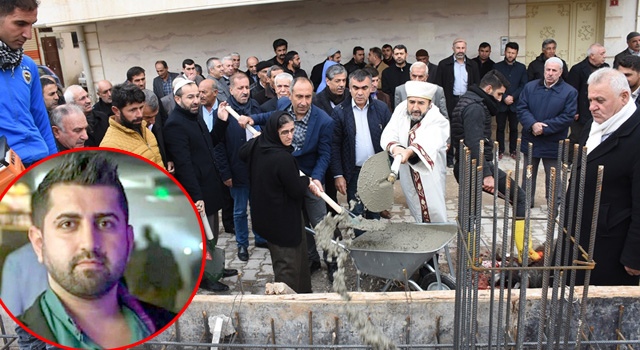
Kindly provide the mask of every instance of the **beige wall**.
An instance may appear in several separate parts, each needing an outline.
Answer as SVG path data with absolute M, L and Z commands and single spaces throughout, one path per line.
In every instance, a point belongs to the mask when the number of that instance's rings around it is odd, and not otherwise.
M 243 58 L 241 68 L 245 69 L 244 60 L 250 55 L 256 55 L 263 60 L 273 57 L 271 42 L 281 36 L 290 42 L 289 48 L 300 53 L 303 67 L 309 74 L 313 65 L 324 60 L 324 52 L 334 46 L 342 50 L 344 64 L 350 59 L 353 46 L 358 45 L 368 48 L 386 43 L 394 44 L 403 43 L 409 48 L 409 62 L 416 61 L 413 55 L 420 47 L 428 50 L 434 63 L 451 54 L 451 41 L 460 36 L 468 39 L 468 56 L 475 57 L 478 44 L 485 40 L 493 46 L 492 59 L 500 61 L 500 37 L 504 36 L 521 44 L 520 55 L 526 53 L 526 4 L 539 1 L 514 0 L 476 1 L 453 0 L 449 1 L 426 1 L 422 2 L 391 0 L 384 2 L 374 2 L 359 0 L 321 0 L 288 2 L 221 9 L 213 9 L 98 22 L 84 26 L 94 81 L 105 78 L 117 83 L 125 79 L 126 69 L 138 64 L 147 70 L 149 88 L 155 75 L 154 62 L 159 59 L 166 59 L 172 71 L 179 71 L 183 58 L 191 58 L 204 67 L 206 59 L 212 56 L 223 56 L 232 51 L 238 51 Z M 614 55 L 625 47 L 624 36 L 637 27 L 638 7 L 637 1 L 621 1 L 618 7 L 610 7 L 608 1 L 603 1 L 605 17 L 604 44 L 612 61 Z
M 238 51 L 243 59 L 241 68 L 245 70 L 244 61 L 248 55 L 256 55 L 262 59 L 269 59 L 274 55 L 271 45 L 274 39 L 281 37 L 288 39 L 290 49 L 300 52 L 303 68 L 309 72 L 315 64 L 324 60 L 324 53 L 333 46 L 342 50 L 344 64 L 350 59 L 353 46 L 358 45 L 368 48 L 386 43 L 394 44 L 403 43 L 408 47 L 411 63 L 416 59 L 412 56 L 418 48 L 427 48 L 434 63 L 451 54 L 451 44 L 454 38 L 461 36 L 467 38 L 469 45 L 469 55 L 475 58 L 479 42 L 488 41 L 495 47 L 492 58 L 499 60 L 499 37 L 508 35 L 508 1 L 462 1 L 434 2 L 426 7 L 423 2 L 393 1 L 375 3 L 358 0 L 333 1 L 323 0 L 286 3 L 162 15 L 97 23 L 97 37 L 101 55 L 104 77 L 113 81 L 122 81 L 128 68 L 134 65 L 140 65 L 147 70 L 150 80 L 155 77 L 154 62 L 159 59 L 166 59 L 172 71 L 179 71 L 182 60 L 189 57 L 204 66 L 206 59 L 212 56 L 222 56 L 232 51 Z M 102 78 L 97 69 L 93 69 L 96 81 Z M 93 63 L 96 56 L 91 55 L 93 68 L 101 65 Z

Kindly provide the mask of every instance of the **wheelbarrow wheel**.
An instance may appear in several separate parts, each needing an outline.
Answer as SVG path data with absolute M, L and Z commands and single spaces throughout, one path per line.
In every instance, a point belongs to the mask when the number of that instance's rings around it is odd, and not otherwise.
M 455 282 L 451 276 L 447 274 L 440 274 L 441 280 L 441 285 L 438 284 L 437 277 L 435 271 L 427 274 L 421 279 L 419 284 L 422 289 L 426 291 L 433 290 L 455 290 L 456 286 Z

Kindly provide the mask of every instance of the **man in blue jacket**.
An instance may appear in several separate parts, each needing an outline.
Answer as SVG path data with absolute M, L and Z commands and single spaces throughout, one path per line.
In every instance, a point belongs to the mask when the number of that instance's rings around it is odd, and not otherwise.
M 505 48 L 505 56 L 504 60 L 495 64 L 494 68 L 505 76 L 508 80 L 510 84 L 505 93 L 502 99 L 497 106 L 496 120 L 497 126 L 496 135 L 496 139 L 499 144 L 499 158 L 501 159 L 505 150 L 505 128 L 508 120 L 509 126 L 509 153 L 511 157 L 515 159 L 518 134 L 518 120 L 516 114 L 516 107 L 521 92 L 528 80 L 526 68 L 524 64 L 516 61 L 519 49 L 519 45 L 515 42 L 508 42 Z
M 311 177 L 316 187 L 323 191 L 323 181 L 331 159 L 331 144 L 333 136 L 334 124 L 333 119 L 317 106 L 312 104 L 313 90 L 313 83 L 307 78 L 300 77 L 293 80 L 291 87 L 291 98 L 283 97 L 278 100 L 278 110 L 288 111 L 295 119 L 294 139 L 292 145 L 294 149 L 293 155 L 297 160 L 300 170 Z M 314 194 L 315 189 L 310 185 L 309 190 L 305 196 L 304 207 L 310 223 L 314 228 L 323 219 L 327 212 L 325 203 L 322 199 Z M 307 232 L 307 241 L 311 272 L 320 268 L 320 259 L 313 235 Z M 242 117 L 239 125 L 252 124 L 263 125 L 271 113 L 264 113 Z
M 532 158 L 532 186 L 531 193 L 535 194 L 538 165 L 542 161 L 546 176 L 545 198 L 549 199 L 550 177 L 550 168 L 557 166 L 558 143 L 567 137 L 569 128 L 577 111 L 577 102 L 578 92 L 561 78 L 563 71 L 563 61 L 556 57 L 551 57 L 545 62 L 544 71 L 544 78 L 535 80 L 526 84 L 520 96 L 520 100 L 517 106 L 517 114 L 522 127 L 522 141 L 521 150 L 525 155 L 524 167 L 528 167 L 528 143 L 533 143 Z M 559 175 L 556 188 L 559 188 Z
M 20 157 L 24 165 L 28 166 L 41 159 L 57 152 L 56 146 L 44 101 L 37 67 L 33 60 L 24 54 L 23 44 L 32 37 L 32 26 L 37 20 L 38 1 L 34 0 L 22 1 L 12 0 L 4 2 L 0 9 L 0 74 L 2 82 L 0 86 L 0 116 L 0 135 L 6 136 L 8 144 Z

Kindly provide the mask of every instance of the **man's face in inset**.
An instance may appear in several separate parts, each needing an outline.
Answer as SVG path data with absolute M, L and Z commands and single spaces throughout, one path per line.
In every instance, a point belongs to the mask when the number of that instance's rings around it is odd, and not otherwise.
M 39 261 L 44 263 L 48 271 L 50 287 L 57 295 L 72 296 L 84 299 L 97 299 L 112 291 L 124 273 L 132 247 L 133 231 L 120 204 L 120 192 L 112 186 L 87 186 L 72 184 L 56 184 L 50 189 L 48 211 L 45 215 L 42 230 L 32 226 L 29 231 L 29 236 Z

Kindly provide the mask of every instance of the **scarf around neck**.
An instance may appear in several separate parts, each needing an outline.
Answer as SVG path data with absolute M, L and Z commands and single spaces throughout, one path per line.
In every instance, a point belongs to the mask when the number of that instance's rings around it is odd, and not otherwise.
M 4 70 L 9 69 L 13 70 L 20 64 L 24 50 L 23 48 L 18 49 L 14 50 L 7 46 L 4 42 L 0 41 L 0 68 Z
M 587 154 L 590 154 L 602 141 L 603 136 L 608 135 L 614 132 L 633 115 L 636 109 L 635 101 L 630 98 L 626 105 L 617 113 L 601 124 L 596 123 L 594 118 L 592 122 L 590 133 L 586 143 L 587 149 Z

